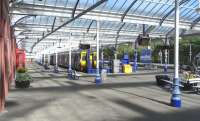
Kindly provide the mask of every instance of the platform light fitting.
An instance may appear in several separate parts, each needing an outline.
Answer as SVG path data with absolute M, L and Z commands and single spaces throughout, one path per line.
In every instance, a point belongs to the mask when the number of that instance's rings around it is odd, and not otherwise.
M 200 8 L 198 8 L 197 7 L 196 12 L 200 13 Z
M 61 42 L 61 38 L 59 41 L 59 46 L 56 48 L 61 48 L 60 44 Z
M 200 0 L 198 0 L 199 6 L 196 10 L 196 12 L 200 13 Z

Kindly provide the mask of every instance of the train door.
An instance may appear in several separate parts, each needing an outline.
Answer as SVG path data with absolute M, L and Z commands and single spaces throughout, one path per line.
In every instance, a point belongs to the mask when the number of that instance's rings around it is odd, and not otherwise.
M 98 53 L 94 52 L 93 51 L 92 57 L 93 55 L 92 60 L 92 64 L 93 68 L 96 68 L 97 60 L 96 62 L 97 56 L 96 54 Z
M 84 51 L 81 51 L 80 56 L 80 71 L 86 71 L 87 65 L 87 54 L 86 50 L 82 50 Z

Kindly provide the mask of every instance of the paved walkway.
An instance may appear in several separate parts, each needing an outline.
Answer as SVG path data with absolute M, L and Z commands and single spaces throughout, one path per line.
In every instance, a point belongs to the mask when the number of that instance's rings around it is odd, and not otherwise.
M 200 95 L 188 92 L 184 92 L 182 95 L 183 103 L 183 108 L 179 109 L 173 108 L 169 104 L 171 94 L 166 90 L 156 86 L 155 83 L 154 75 L 142 75 L 114 77 L 110 77 L 99 87 L 95 86 L 94 81 L 94 77 L 88 77 L 80 78 L 80 80 L 69 80 L 64 77 L 64 73 L 60 73 L 63 77 L 52 77 L 57 74 L 43 72 L 40 66 L 34 64 L 29 67 L 33 71 L 29 73 L 35 77 L 33 83 L 31 83 L 31 88 L 27 89 L 18 89 L 12 88 L 7 99 L 7 111 L 0 114 L 0 121 L 199 121 L 200 119 L 199 115 L 200 109 Z M 32 72 L 37 71 L 36 74 Z

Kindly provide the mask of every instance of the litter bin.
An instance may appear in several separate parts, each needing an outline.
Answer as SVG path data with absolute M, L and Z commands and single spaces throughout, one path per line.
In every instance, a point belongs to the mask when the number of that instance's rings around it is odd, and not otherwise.
M 101 73 L 101 77 L 102 81 L 106 80 L 107 78 L 107 70 L 106 69 L 102 69 Z
M 132 73 L 132 66 L 129 64 L 124 64 L 123 67 L 123 72 L 127 74 L 130 73 Z

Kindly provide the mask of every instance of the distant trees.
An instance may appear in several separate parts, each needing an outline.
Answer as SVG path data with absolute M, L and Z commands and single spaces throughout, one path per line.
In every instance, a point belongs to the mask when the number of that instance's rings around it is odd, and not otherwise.
M 194 58 L 200 51 L 200 36 L 189 36 L 185 37 L 182 37 L 182 39 L 180 39 L 180 43 L 179 52 L 180 53 L 179 58 L 180 64 L 190 64 L 189 59 L 190 43 L 192 46 L 192 60 L 194 60 Z M 154 63 L 158 63 L 160 62 L 160 58 L 158 53 L 160 52 L 160 46 L 165 44 L 164 43 L 163 40 L 159 38 L 154 38 L 156 39 L 152 39 L 150 44 L 152 51 L 152 60 Z M 134 56 L 134 48 L 132 43 L 122 43 L 124 44 L 119 44 L 116 53 L 117 51 L 118 59 L 124 58 L 123 57 L 123 56 L 125 53 L 128 54 L 130 59 L 133 60 Z M 103 51 L 104 51 L 104 54 L 105 58 L 109 59 L 114 59 L 114 57 L 115 49 L 110 47 L 105 47 Z M 172 38 L 170 41 L 171 50 L 170 48 L 169 55 L 169 61 L 172 65 L 174 62 L 174 41 Z M 140 58 L 139 58 L 141 51 L 143 48 L 147 48 L 144 46 L 139 46 L 137 50 L 138 52 L 138 62 Z M 164 58 L 164 50 L 163 52 L 163 60 Z

